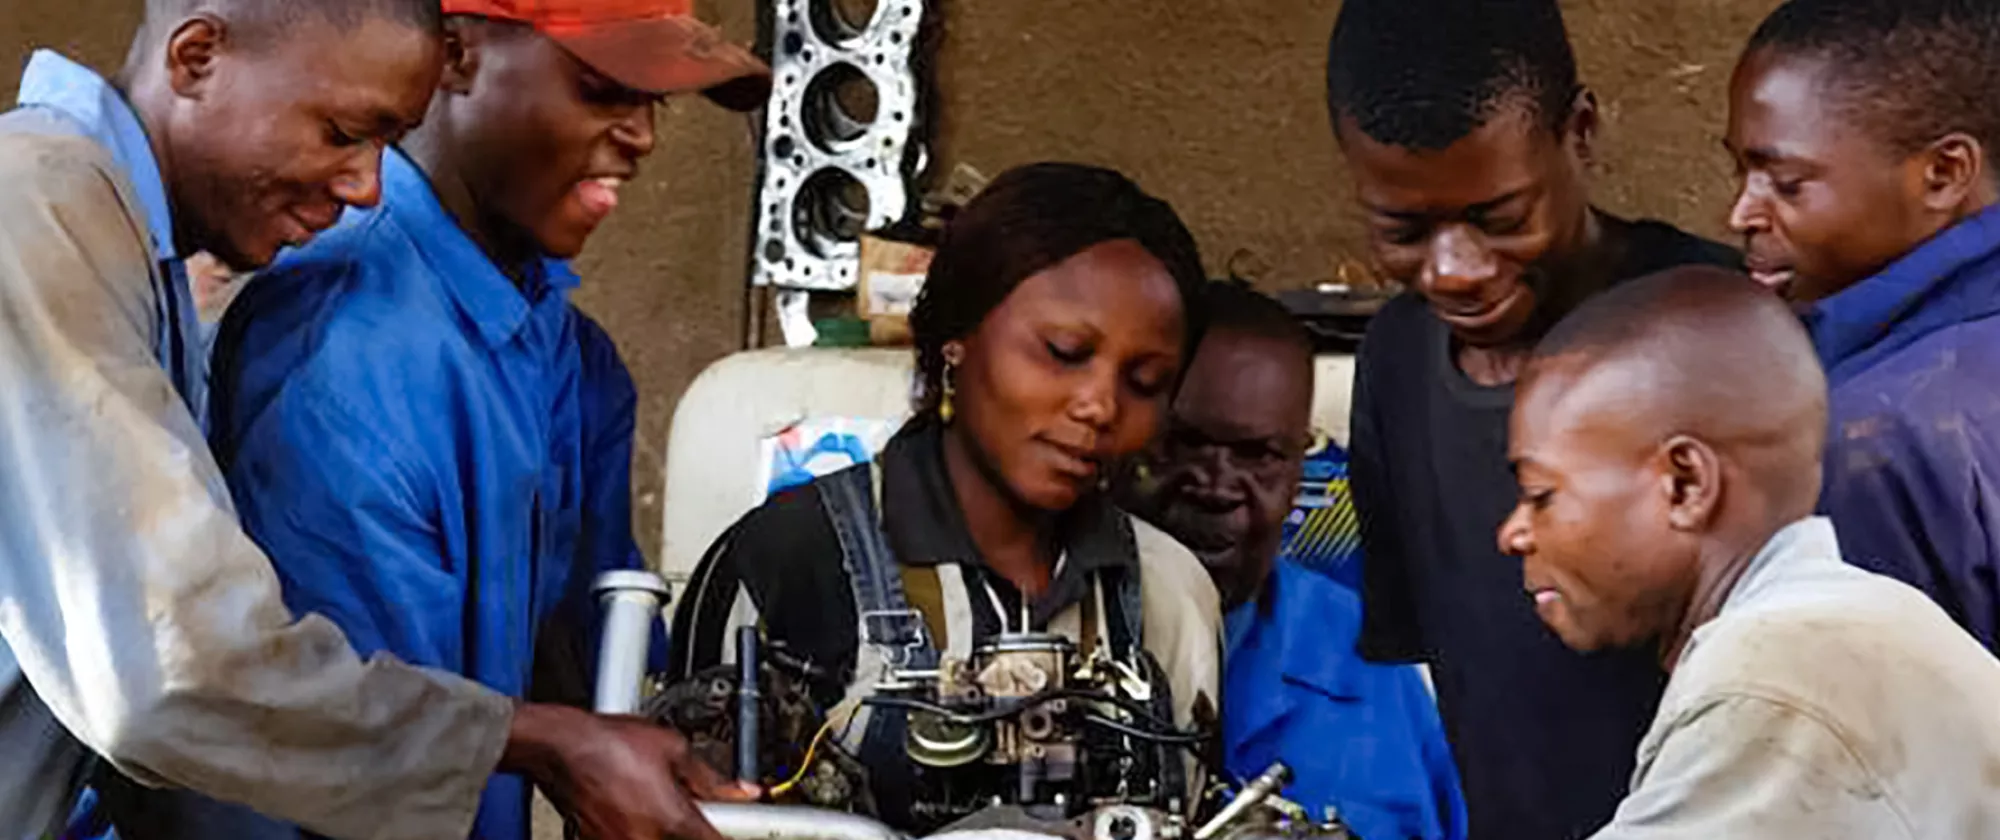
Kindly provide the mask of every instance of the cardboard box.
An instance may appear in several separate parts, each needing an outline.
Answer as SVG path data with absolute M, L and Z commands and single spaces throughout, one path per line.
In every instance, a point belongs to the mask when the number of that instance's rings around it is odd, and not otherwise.
M 869 321 L 871 342 L 878 345 L 903 346 L 911 341 L 908 318 L 920 293 L 934 252 L 928 247 L 863 235 L 860 244 L 860 275 L 857 290 L 856 309 L 859 316 Z

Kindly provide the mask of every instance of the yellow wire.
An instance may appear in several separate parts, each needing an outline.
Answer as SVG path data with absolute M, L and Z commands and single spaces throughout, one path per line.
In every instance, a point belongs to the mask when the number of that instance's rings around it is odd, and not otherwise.
M 812 739 L 797 771 L 792 777 L 770 789 L 769 794 L 773 797 L 783 796 L 788 793 L 810 772 L 816 752 L 822 742 L 833 728 L 834 720 L 830 715 Z
M 847 698 L 826 712 L 826 722 L 820 725 L 820 732 L 814 732 L 811 743 L 806 745 L 806 757 L 798 763 L 798 770 L 787 780 L 770 789 L 770 796 L 783 796 L 790 793 L 812 770 L 812 757 L 820 752 L 820 742 L 826 741 L 826 735 L 834 729 L 834 724 L 840 724 L 840 736 L 845 739 L 848 726 L 854 726 L 854 719 L 862 707 L 862 698 Z

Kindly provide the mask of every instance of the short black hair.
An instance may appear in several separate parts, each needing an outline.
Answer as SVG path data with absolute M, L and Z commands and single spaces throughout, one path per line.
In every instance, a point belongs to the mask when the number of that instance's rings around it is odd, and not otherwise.
M 1048 162 L 1017 167 L 999 175 L 951 220 L 938 246 L 910 320 L 917 356 L 919 417 L 938 407 L 945 371 L 944 346 L 971 333 L 1022 281 L 1103 242 L 1133 240 L 1163 264 L 1179 290 L 1188 335 L 1183 349 L 1191 348 L 1198 328 L 1192 305 L 1206 279 L 1196 242 L 1178 215 L 1167 203 L 1148 194 L 1128 178 L 1110 169 L 1073 163 Z
M 307 22 L 329 23 L 343 31 L 349 31 L 369 20 L 383 20 L 404 25 L 434 34 L 441 33 L 442 15 L 440 0 L 146 0 L 144 31 L 160 38 L 171 28 L 190 15 L 204 11 L 214 12 L 233 27 L 243 31 L 253 40 L 268 38 L 281 42 L 294 27 Z
M 1909 154 L 1948 134 L 1961 131 L 1977 139 L 1992 154 L 2000 143 L 2000 4 L 1990 0 L 1790 0 L 1771 14 L 1753 34 L 1745 55 L 1762 50 L 1823 61 L 1824 88 L 1834 106 L 1869 134 L 1898 153 Z
M 1309 358 L 1313 353 L 1313 344 L 1310 335 L 1294 316 L 1278 301 L 1260 292 L 1242 279 L 1230 278 L 1213 281 L 1205 285 L 1195 305 L 1195 309 L 1202 324 L 1204 339 L 1223 332 L 1272 340 L 1299 347 Z
M 1327 76 L 1328 107 L 1337 131 L 1342 117 L 1351 117 L 1363 133 L 1377 142 L 1415 150 L 1441 150 L 1460 140 L 1511 106 L 1527 106 L 1550 130 L 1559 130 L 1569 118 L 1579 86 L 1576 64 L 1557 0 L 1346 0 L 1342 5 L 1328 47 Z

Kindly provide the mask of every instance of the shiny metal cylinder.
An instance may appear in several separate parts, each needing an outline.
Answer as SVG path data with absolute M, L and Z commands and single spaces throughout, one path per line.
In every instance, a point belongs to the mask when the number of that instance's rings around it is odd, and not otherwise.
M 817 808 L 755 804 L 699 802 L 702 815 L 722 835 L 733 840 L 908 840 L 907 835 L 877 821 L 856 815 Z
M 596 712 L 606 714 L 634 714 L 639 711 L 641 692 L 654 625 L 661 620 L 661 606 L 671 590 L 658 574 L 641 570 L 617 570 L 600 574 L 593 588 L 605 611 L 593 705 Z
M 1252 781 L 1213 818 L 1194 833 L 1194 840 L 1212 840 L 1258 805 L 1274 795 L 1280 793 L 1292 778 L 1292 770 L 1281 761 L 1274 762 L 1258 777 Z

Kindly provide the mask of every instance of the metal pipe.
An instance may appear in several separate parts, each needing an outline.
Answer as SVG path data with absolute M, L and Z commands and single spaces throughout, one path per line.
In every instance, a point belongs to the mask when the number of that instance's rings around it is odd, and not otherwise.
M 661 620 L 661 603 L 670 594 L 666 582 L 656 574 L 642 570 L 616 570 L 601 574 L 592 587 L 605 611 L 593 705 L 596 712 L 604 714 L 633 714 L 639 711 L 641 688 L 645 675 L 653 626 Z
M 1290 780 L 1292 773 L 1287 765 L 1280 761 L 1271 764 L 1261 775 L 1251 782 L 1212 819 L 1197 830 L 1194 835 L 1194 840 L 1210 840 L 1260 803 L 1281 791 Z
M 704 802 L 697 804 L 703 817 L 725 837 L 735 840 L 908 840 L 908 836 L 875 820 L 847 813 L 815 808 L 776 805 Z
M 761 785 L 761 772 L 759 766 L 759 725 L 760 721 L 759 684 L 761 652 L 759 630 L 754 624 L 737 628 L 737 656 L 739 668 L 737 695 L 736 748 L 738 781 L 753 785 Z

